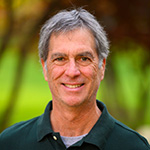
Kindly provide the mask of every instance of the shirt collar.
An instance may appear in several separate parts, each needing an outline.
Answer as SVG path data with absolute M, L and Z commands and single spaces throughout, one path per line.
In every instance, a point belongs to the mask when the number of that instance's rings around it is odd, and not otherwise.
M 115 123 L 113 119 L 108 112 L 106 107 L 102 102 L 98 101 L 97 100 L 97 105 L 102 112 L 101 116 L 100 117 L 97 122 L 89 133 L 84 139 L 84 142 L 90 143 L 95 145 L 101 149 L 102 148 L 103 148 L 106 142 L 106 141 L 110 134 L 113 128 Z M 37 140 L 39 141 L 43 139 L 46 135 L 54 133 L 53 132 L 52 127 L 50 121 L 50 112 L 52 109 L 52 101 L 50 101 L 47 106 L 43 115 L 40 116 L 38 121 L 37 128 Z
M 102 113 L 99 119 L 92 129 L 89 133 L 85 138 L 84 141 L 88 143 L 90 143 L 96 145 L 100 149 L 104 147 L 109 136 L 113 128 L 114 128 L 115 122 L 113 118 L 108 112 L 106 107 L 102 102 L 98 101 L 97 100 L 97 105 L 102 112 Z
M 52 101 L 50 101 L 47 106 L 45 110 L 44 114 L 39 117 L 37 125 L 37 141 L 38 141 L 42 140 L 45 136 L 52 133 L 53 132 L 52 127 L 50 121 L 50 112 L 52 109 Z

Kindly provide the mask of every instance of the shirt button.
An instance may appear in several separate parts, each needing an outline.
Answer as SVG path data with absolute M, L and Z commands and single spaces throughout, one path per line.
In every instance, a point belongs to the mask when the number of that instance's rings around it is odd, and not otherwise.
M 57 137 L 55 136 L 52 137 L 54 138 L 52 139 L 57 140 Z

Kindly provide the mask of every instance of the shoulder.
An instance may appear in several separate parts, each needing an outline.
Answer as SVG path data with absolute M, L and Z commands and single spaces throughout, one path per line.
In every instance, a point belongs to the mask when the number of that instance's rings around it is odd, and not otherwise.
M 30 120 L 20 122 L 13 125 L 4 130 L 0 135 L 0 137 L 2 137 L 8 134 L 11 135 L 15 135 L 25 132 L 25 134 L 27 130 L 30 130 L 30 128 L 34 128 L 34 127 L 36 124 L 39 117 L 35 117 L 37 118 L 34 118 Z
M 118 145 L 119 147 L 123 147 L 124 149 L 128 149 L 145 150 L 150 150 L 150 146 L 146 139 L 138 133 L 122 123 L 114 119 L 115 121 L 114 129 L 112 131 L 109 141 L 113 146 L 115 142 L 116 146 Z M 113 141 L 113 143 L 112 142 Z
M 35 135 L 37 125 L 37 121 L 39 117 L 35 117 L 37 118 L 34 118 L 30 120 L 17 123 L 6 129 L 0 134 L 0 146 L 1 148 L 6 146 L 7 144 L 7 147 L 11 146 L 11 144 L 18 142 L 19 145 L 19 141 L 20 139 L 25 141 L 26 138 L 31 136 L 32 134 Z M 9 146 L 8 144 L 9 142 Z

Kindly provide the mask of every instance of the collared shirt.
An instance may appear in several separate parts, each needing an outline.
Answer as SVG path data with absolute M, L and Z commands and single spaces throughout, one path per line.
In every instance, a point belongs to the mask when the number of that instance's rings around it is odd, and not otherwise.
M 150 147 L 148 143 L 145 138 L 140 135 L 136 132 L 126 126 L 113 118 L 108 112 L 105 105 L 101 102 L 97 101 L 97 104 L 102 113 L 99 119 L 93 127 L 89 133 L 89 134 L 79 141 L 68 148 L 67 149 L 61 139 L 60 134 L 53 131 L 52 128 L 50 121 L 50 112 L 52 109 L 52 102 L 49 103 L 46 108 L 44 114 L 40 116 L 24 122 L 21 122 L 12 126 L 5 130 L 0 134 L 0 150 L 67 150 L 122 150 L 150 150 Z

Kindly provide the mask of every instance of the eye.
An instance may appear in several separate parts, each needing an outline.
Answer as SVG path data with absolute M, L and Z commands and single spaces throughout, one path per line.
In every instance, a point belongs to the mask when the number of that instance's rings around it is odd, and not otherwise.
M 64 58 L 62 57 L 58 57 L 60 58 L 56 58 L 55 61 L 64 61 Z
M 79 57 L 78 62 L 79 64 L 85 66 L 90 64 L 91 63 L 91 59 L 89 57 L 83 56 L 81 57 Z
M 90 59 L 87 57 L 81 57 L 81 61 L 88 61 Z
M 58 57 L 54 59 L 53 62 L 55 64 L 60 66 L 65 64 L 66 60 L 64 57 Z

